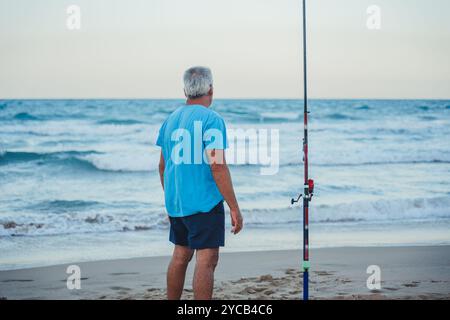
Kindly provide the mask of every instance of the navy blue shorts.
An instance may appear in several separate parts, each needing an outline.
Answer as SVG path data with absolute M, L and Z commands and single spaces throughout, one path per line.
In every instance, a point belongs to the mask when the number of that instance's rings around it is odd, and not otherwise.
M 202 212 L 184 217 L 169 217 L 170 221 L 170 235 L 169 240 L 176 245 L 186 246 L 192 249 L 196 249 L 217 248 L 224 245 L 225 237 L 225 218 L 223 201 L 220 201 L 215 207 L 208 212 Z

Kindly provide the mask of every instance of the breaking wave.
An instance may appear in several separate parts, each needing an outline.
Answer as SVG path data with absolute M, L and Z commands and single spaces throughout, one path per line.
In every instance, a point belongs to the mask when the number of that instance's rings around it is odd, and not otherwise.
M 9 217 L 0 218 L 0 236 L 29 236 L 101 232 L 127 232 L 160 229 L 167 229 L 169 225 L 164 210 L 150 210 L 139 213 L 129 214 L 120 214 L 96 213 L 96 210 L 101 210 L 103 204 L 96 202 L 56 200 L 39 204 L 31 208 L 37 211 L 46 211 L 46 215 L 38 215 L 22 216 L 20 220 Z M 390 200 L 360 201 L 327 205 L 312 205 L 310 220 L 312 224 L 353 223 L 366 223 L 381 222 L 398 223 L 425 219 L 430 220 L 450 219 L 450 197 L 439 197 L 435 198 L 395 199 Z M 269 209 L 256 209 L 242 207 L 246 226 L 250 228 L 270 227 L 276 225 L 284 225 L 301 224 L 301 207 L 284 207 Z

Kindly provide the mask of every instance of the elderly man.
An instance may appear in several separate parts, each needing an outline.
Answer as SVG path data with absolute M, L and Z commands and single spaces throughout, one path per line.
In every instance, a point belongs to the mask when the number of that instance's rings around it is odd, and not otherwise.
M 214 272 L 219 256 L 219 247 L 224 246 L 225 230 L 225 222 L 223 200 L 229 205 L 231 217 L 232 233 L 236 234 L 243 228 L 243 221 L 235 195 L 229 171 L 225 159 L 225 151 L 227 147 L 226 128 L 221 116 L 210 109 L 213 98 L 213 84 L 211 71 L 204 67 L 194 67 L 187 70 L 184 75 L 184 90 L 187 102 L 175 110 L 165 121 L 160 128 L 157 145 L 161 147 L 159 170 L 162 186 L 165 192 L 165 203 L 170 222 L 170 240 L 175 246 L 167 274 L 167 296 L 169 300 L 180 299 L 184 285 L 186 269 L 195 251 L 196 253 L 196 263 L 193 282 L 194 298 L 205 300 L 213 298 Z

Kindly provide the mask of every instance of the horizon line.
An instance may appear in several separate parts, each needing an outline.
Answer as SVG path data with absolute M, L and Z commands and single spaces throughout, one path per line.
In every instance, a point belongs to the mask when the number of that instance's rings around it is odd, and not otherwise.
M 105 97 L 35 97 L 31 98 L 27 97 L 25 98 L 0 98 L 0 101 L 17 100 L 85 100 L 185 100 L 185 98 L 167 97 L 111 97 L 113 98 Z M 379 98 L 369 98 L 365 97 L 349 98 L 345 98 L 341 97 L 339 98 L 308 98 L 308 101 L 321 100 L 389 100 L 424 100 L 443 101 L 450 100 L 450 97 L 444 98 L 391 98 L 387 97 Z M 260 97 L 256 98 L 252 97 L 235 97 L 227 98 L 221 97 L 217 97 L 213 100 L 304 100 L 303 97 L 294 98 L 296 97 L 278 97 L 274 98 L 268 97 Z

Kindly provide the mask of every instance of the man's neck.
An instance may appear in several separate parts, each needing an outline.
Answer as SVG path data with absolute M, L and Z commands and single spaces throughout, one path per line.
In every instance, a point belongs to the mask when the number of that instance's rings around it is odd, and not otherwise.
M 201 98 L 191 99 L 187 99 L 186 104 L 187 105 L 201 105 L 207 108 L 211 105 L 210 101 L 208 97 L 199 97 Z

